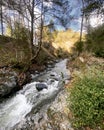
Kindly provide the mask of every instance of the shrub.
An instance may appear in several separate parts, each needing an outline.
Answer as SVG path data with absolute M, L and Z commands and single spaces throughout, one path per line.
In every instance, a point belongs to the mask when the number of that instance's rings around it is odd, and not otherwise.
M 74 86 L 75 87 L 71 88 L 70 96 L 69 96 L 68 100 L 70 100 L 70 102 L 69 107 L 73 115 L 72 122 L 73 126 L 76 128 L 88 127 L 97 128 L 104 129 L 104 123 L 103 125 L 104 117 L 104 70 L 103 72 L 98 68 L 94 67 L 89 70 L 89 72 L 87 69 L 87 73 L 85 70 L 84 74 L 81 75 L 76 77 L 75 81 L 73 81 L 72 86 Z
M 94 52 L 96 56 L 104 57 L 104 24 L 103 24 L 99 26 L 94 28 L 90 28 L 87 35 L 86 34 L 86 38 L 85 49 L 87 49 L 89 51 Z
M 20 40 L 26 42 L 28 41 L 30 33 L 28 28 L 27 28 L 20 23 L 19 22 L 15 22 L 14 25 L 14 29 L 12 30 L 13 32 L 12 38 L 13 37 L 18 40 Z
M 69 53 L 63 49 L 59 47 L 56 51 L 56 54 L 58 58 L 67 58 L 69 55 Z
M 78 56 L 83 50 L 83 41 L 77 41 L 75 44 L 75 49 L 78 53 Z
M 96 56 L 99 57 L 103 57 L 104 59 L 104 49 L 99 49 L 101 50 L 97 50 L 95 53 Z

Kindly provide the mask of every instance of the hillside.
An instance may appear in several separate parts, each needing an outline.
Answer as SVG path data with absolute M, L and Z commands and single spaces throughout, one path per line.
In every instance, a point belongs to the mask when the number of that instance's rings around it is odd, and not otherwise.
M 71 48 L 74 46 L 75 42 L 77 42 L 79 38 L 80 34 L 79 32 L 76 32 L 70 29 L 66 31 L 60 31 L 58 32 L 56 37 L 55 38 L 54 42 L 52 44 L 55 49 L 61 48 L 62 49 L 65 51 L 69 52 L 70 53 L 71 52 Z
M 31 58 L 29 44 L 27 41 L 23 41 L 19 39 L 17 40 L 13 38 L 6 36 L 1 36 L 0 34 L 0 67 L 17 65 L 18 63 L 18 65 L 23 67 L 24 69 L 24 67 L 29 65 L 30 63 L 30 56 Z M 53 59 L 55 58 L 51 52 L 42 46 L 39 56 L 38 55 L 37 59 L 35 59 L 36 64 L 42 65 L 47 61 L 49 57 L 52 57 Z M 34 46 L 34 51 L 38 50 L 36 49 L 38 48 Z
M 28 43 L 24 42 L 20 40 L 18 40 L 5 36 L 0 36 L 0 66 L 4 66 L 10 64 L 12 64 L 18 62 L 22 62 L 26 63 L 26 62 L 29 58 L 29 51 L 30 51 L 28 47 L 29 46 Z

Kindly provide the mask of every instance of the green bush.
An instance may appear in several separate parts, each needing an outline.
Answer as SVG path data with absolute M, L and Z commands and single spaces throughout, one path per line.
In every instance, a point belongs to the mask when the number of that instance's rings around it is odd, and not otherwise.
M 86 36 L 85 49 L 94 53 L 95 53 L 96 56 L 104 57 L 104 24 L 103 24 L 99 26 L 94 28 L 90 28 L 87 35 Z
M 77 41 L 75 44 L 75 49 L 78 53 L 79 55 L 83 50 L 83 41 Z
M 12 37 L 18 40 L 20 40 L 26 42 L 28 41 L 30 33 L 28 28 L 25 27 L 25 26 L 18 22 L 15 22 L 14 24 L 14 28 L 13 31 L 12 29 L 13 33 Z
M 64 50 L 65 49 L 59 48 L 56 50 L 56 54 L 58 58 L 67 58 L 69 55 L 69 53 Z
M 70 100 L 69 103 L 70 101 L 69 107 L 73 115 L 72 121 L 73 127 L 81 129 L 83 127 L 98 128 L 98 126 L 101 130 L 104 129 L 104 123 L 103 125 L 104 119 L 104 71 L 102 71 L 98 68 L 94 67 L 95 68 L 92 68 L 88 71 L 81 75 L 80 76 L 78 75 L 75 80 L 72 84 L 73 88 L 71 88 L 70 96 L 69 96 L 68 100 Z
M 81 52 L 82 54 L 84 43 L 83 41 L 77 41 L 74 45 L 74 47 L 72 49 L 73 53 L 77 53 L 77 55 L 80 55 Z
M 103 57 L 104 59 L 104 49 L 99 49 L 101 50 L 97 50 L 95 53 L 96 56 L 99 57 Z

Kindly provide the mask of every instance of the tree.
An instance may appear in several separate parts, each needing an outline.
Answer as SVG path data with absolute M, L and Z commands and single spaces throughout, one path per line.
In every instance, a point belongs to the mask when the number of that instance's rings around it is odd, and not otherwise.
M 3 14 L 2 3 L 3 5 L 2 0 L 0 0 L 0 18 L 1 22 L 0 20 L 1 24 L 1 32 L 3 36 Z
M 43 34 L 43 27 L 44 23 L 43 18 L 43 9 L 44 11 L 43 4 L 43 0 L 41 0 L 41 4 L 40 11 L 41 12 L 40 15 L 40 35 L 39 39 L 38 48 L 35 54 L 31 59 L 31 61 L 35 61 L 33 60 L 36 59 L 41 49 L 42 42 Z M 32 36 L 33 36 L 33 35 L 32 34 Z
M 83 9 L 86 15 L 86 16 L 91 15 L 92 12 L 96 11 L 97 14 L 102 14 L 100 13 L 104 14 L 104 6 L 103 8 L 104 4 L 104 1 L 102 0 L 84 0 L 85 4 L 85 5 L 84 9 Z
M 84 10 L 83 12 L 84 6 L 84 0 L 80 0 L 82 1 L 82 16 L 81 14 L 82 18 L 81 23 L 80 36 L 80 44 L 82 41 L 82 35 L 83 27 L 84 15 Z
M 60 25 L 65 27 L 66 30 L 68 27 L 67 23 L 69 24 L 70 18 L 69 16 L 71 9 L 69 5 L 69 1 L 68 0 L 62 1 L 64 0 L 16 0 L 18 1 L 12 0 L 3 0 L 3 4 L 7 10 L 7 13 L 9 9 L 9 11 L 12 12 L 12 17 L 11 19 L 11 14 L 8 15 L 8 13 L 6 14 L 5 12 L 5 20 L 7 17 L 7 20 L 5 21 L 11 29 L 11 35 L 13 31 L 12 31 L 15 26 L 16 21 L 17 22 L 21 24 L 24 24 L 22 25 L 30 30 L 29 32 L 30 32 L 28 36 L 29 46 L 31 54 L 31 59 L 35 58 L 38 54 L 41 47 L 42 42 L 43 28 L 44 25 L 50 27 L 47 25 L 51 24 L 49 23 L 51 18 L 52 19 L 54 24 L 58 23 L 58 26 L 60 23 Z M 39 41 L 38 48 L 36 52 L 34 52 L 34 39 L 37 39 L 37 35 L 34 35 L 38 32 L 39 33 L 38 40 Z
M 5 6 L 6 7 L 10 9 L 11 12 L 12 10 L 12 15 L 14 19 L 14 22 L 13 20 L 11 24 L 11 20 L 10 16 L 5 16 L 8 17 L 9 21 L 8 19 L 8 23 L 12 30 L 12 25 L 14 29 L 15 25 L 13 25 L 13 22 L 16 23 L 16 21 L 21 24 L 21 22 L 23 23 L 22 24 L 30 30 L 30 33 L 28 38 L 29 40 L 29 46 L 31 54 L 31 59 L 34 55 L 34 44 L 33 46 L 34 42 L 34 34 L 36 30 L 36 21 L 39 20 L 39 22 L 42 22 L 41 21 L 41 9 L 40 9 L 38 13 L 37 12 L 36 8 L 37 10 L 40 6 L 41 7 L 42 1 L 42 0 L 41 1 L 37 0 L 17 0 L 19 1 L 11 0 L 4 0 L 3 2 Z M 39 26 L 40 23 L 39 23 L 38 24 L 37 26 Z M 24 20 L 21 21 L 21 19 L 22 19 Z
M 81 24 L 80 37 L 80 43 L 82 41 L 82 37 L 83 25 L 84 17 L 87 19 L 89 19 L 89 16 L 93 14 L 92 13 L 96 11 L 96 13 L 101 15 L 102 13 L 104 16 L 104 7 L 103 9 L 104 1 L 102 0 L 81 0 L 82 4 L 82 10 L 81 8 L 82 13 L 81 17 L 82 16 Z

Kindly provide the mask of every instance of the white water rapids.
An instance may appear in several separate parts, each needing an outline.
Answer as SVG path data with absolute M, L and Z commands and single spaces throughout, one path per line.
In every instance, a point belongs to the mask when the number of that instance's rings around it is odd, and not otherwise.
M 56 63 L 55 67 L 50 71 L 48 71 L 44 73 L 40 76 L 39 75 L 38 80 L 34 81 L 33 82 L 28 84 L 24 86 L 22 90 L 21 90 L 14 96 L 10 98 L 6 101 L 1 104 L 0 105 L 0 130 L 9 130 L 13 129 L 14 126 L 24 120 L 27 114 L 30 113 L 33 108 L 35 109 L 38 105 L 41 105 L 44 101 L 44 103 L 51 99 L 51 98 L 55 97 L 62 87 L 62 80 L 66 81 L 69 77 L 69 72 L 66 68 L 66 64 L 67 60 L 63 60 L 58 63 Z M 40 79 L 44 82 L 41 82 L 49 87 L 46 89 L 41 90 L 43 91 L 38 91 L 36 88 L 36 84 L 38 84 Z

